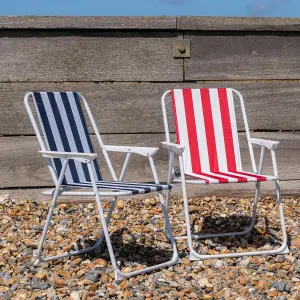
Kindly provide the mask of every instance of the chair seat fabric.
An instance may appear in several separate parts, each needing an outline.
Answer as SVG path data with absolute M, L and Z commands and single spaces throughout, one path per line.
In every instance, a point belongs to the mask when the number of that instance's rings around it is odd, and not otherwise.
M 229 171 L 225 172 L 210 172 L 204 173 L 200 172 L 199 174 L 193 173 L 186 173 L 185 175 L 196 179 L 203 180 L 203 184 L 208 184 L 231 183 L 253 182 L 274 181 L 279 179 L 279 177 L 277 176 L 263 175 L 260 175 L 253 173 L 241 171 Z
M 164 190 L 168 190 L 172 188 L 172 185 L 168 184 L 159 184 L 137 183 L 127 182 L 113 181 L 97 181 L 96 183 L 98 188 L 101 189 L 111 190 L 122 191 L 130 191 L 132 195 L 142 194 L 160 191 Z M 81 182 L 79 183 L 74 183 L 66 185 L 68 186 L 72 186 L 86 188 L 91 188 L 93 183 L 89 182 Z

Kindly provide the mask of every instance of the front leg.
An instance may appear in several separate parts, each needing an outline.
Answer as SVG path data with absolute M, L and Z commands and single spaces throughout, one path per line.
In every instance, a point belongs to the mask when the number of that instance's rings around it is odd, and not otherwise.
M 56 201 L 58 197 L 60 190 L 61 185 L 63 181 L 68 163 L 69 159 L 65 159 L 62 166 L 61 172 L 57 181 L 56 186 L 51 203 L 46 222 L 44 227 L 43 230 L 39 245 L 37 250 L 36 257 L 35 265 L 39 264 L 40 261 L 43 261 L 43 258 L 41 257 L 42 253 L 43 245 L 45 241 L 47 232 L 53 215 L 54 209 L 56 205 Z
M 174 153 L 173 151 L 169 151 L 169 166 L 168 173 L 167 184 L 171 184 L 173 173 L 173 167 Z M 168 214 L 169 212 L 170 198 L 170 194 L 171 190 L 170 189 L 166 191 L 166 208 Z M 163 230 L 165 234 L 165 235 L 169 240 L 169 234 L 167 230 L 167 226 L 166 222 L 164 222 L 164 226 Z

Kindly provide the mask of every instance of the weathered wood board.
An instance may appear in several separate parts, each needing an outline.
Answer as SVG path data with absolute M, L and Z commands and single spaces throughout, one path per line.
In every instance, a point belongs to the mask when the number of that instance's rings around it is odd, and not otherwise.
M 178 36 L 175 32 L 125 32 L 75 31 L 0 31 L 0 81 L 4 82 L 75 81 L 181 81 L 183 77 L 182 61 L 174 59 L 172 55 L 172 40 Z
M 52 180 L 41 156 L 37 153 L 38 149 L 36 138 L 29 136 L 23 137 L 4 137 L 0 138 L 0 163 L 1 167 L 0 180 L 0 188 L 19 187 L 25 187 L 52 186 Z M 272 139 L 282 141 L 277 150 L 278 169 L 282 180 L 300 180 L 300 134 L 280 133 L 254 133 L 252 136 Z M 104 143 L 110 145 L 122 145 L 159 146 L 160 142 L 164 140 L 164 134 L 114 134 L 112 135 L 103 135 Z M 132 161 L 128 170 L 128 175 L 124 180 L 150 181 L 152 177 L 147 158 L 135 156 Z M 167 152 L 161 148 L 155 157 L 155 160 L 160 180 L 165 181 L 167 177 Z M 243 169 L 247 171 L 251 171 L 250 159 L 246 142 L 245 135 L 241 132 L 240 139 L 242 154 Z M 110 155 L 117 174 L 120 173 L 125 156 L 121 154 L 114 153 Z M 273 174 L 271 162 L 269 153 L 266 152 L 265 169 L 265 173 Z M 108 179 L 108 171 L 104 164 L 103 160 L 100 155 L 100 161 L 104 177 Z M 258 163 L 260 150 L 255 151 Z M 94 142 L 96 150 L 98 145 Z
M 284 18 L 250 17 L 245 18 L 243 17 L 212 17 L 184 16 L 178 16 L 177 19 L 177 30 L 188 30 L 211 31 L 269 31 L 273 32 L 280 31 L 300 31 L 300 18 Z
M 53 91 L 77 90 L 86 96 L 106 144 L 159 146 L 164 137 L 164 131 L 160 99 L 164 91 L 174 88 L 191 87 L 231 87 L 240 91 L 244 97 L 250 129 L 261 132 L 252 135 L 282 141 L 277 152 L 279 171 L 284 187 L 283 194 L 300 193 L 300 120 L 299 116 L 300 74 L 300 18 L 235 18 L 213 17 L 84 17 L 0 17 L 0 189 L 49 186 L 53 185 L 42 158 L 37 154 L 38 146 L 23 103 L 24 92 L 36 90 Z M 234 185 L 214 185 L 188 188 L 191 195 L 215 194 L 231 195 L 251 192 L 249 185 L 238 184 Z M 152 180 L 147 159 L 139 157 L 133 159 L 126 179 L 144 181 Z M 191 39 L 191 59 L 174 59 L 172 53 L 173 40 L 178 38 Z M 161 149 L 155 158 L 160 180 L 166 180 L 167 166 L 167 153 Z M 245 135 L 241 132 L 241 143 L 244 168 L 250 171 L 249 157 L 246 152 Z M 118 175 L 121 169 L 125 154 L 110 154 Z M 174 132 L 171 104 L 168 108 L 171 132 Z M 239 130 L 243 131 L 241 115 L 237 104 Z M 266 173 L 272 173 L 269 155 L 266 161 Z M 271 193 L 273 186 L 267 185 L 266 192 Z M 107 175 L 107 168 L 103 167 L 103 174 Z M 286 132 L 268 132 L 264 131 L 290 131 Z
M 166 83 L 94 83 L 90 82 L 76 83 L 0 83 L 0 135 L 30 135 L 34 133 L 22 100 L 26 92 L 39 90 L 56 91 L 64 91 L 68 90 L 79 91 L 88 101 L 99 129 L 103 133 L 164 133 L 161 104 L 160 100 L 163 93 L 170 88 L 195 87 L 231 87 L 240 91 L 244 97 L 249 125 L 252 130 L 300 130 L 300 120 L 299 116 L 300 110 L 300 83 L 296 82 L 230 82 Z M 239 130 L 243 131 L 243 124 L 239 108 L 239 102 L 237 101 L 237 113 Z M 168 106 L 170 129 L 174 131 L 172 116 L 172 108 Z
M 141 17 L 137 16 L 133 17 L 120 17 L 100 16 L 94 17 L 86 16 L 82 17 L 76 16 L 42 16 L 0 16 L 0 29 L 113 29 L 118 30 L 135 29 L 139 30 L 152 29 L 190 30 L 213 31 L 300 31 L 300 18 L 268 18 L 250 17 L 246 18 L 236 17 L 200 17 L 190 16 L 168 17 Z
M 261 34 L 249 33 L 232 33 L 228 32 L 224 33 L 219 32 L 215 33 L 191 32 L 184 35 L 185 39 L 191 39 L 191 59 L 185 59 L 185 80 L 247 80 L 251 79 L 255 80 L 262 79 L 280 79 L 284 80 L 289 79 L 300 79 L 300 33 L 265 33 Z
M 91 16 L 62 16 L 64 17 L 56 16 L 0 16 L 0 29 L 74 29 L 115 29 L 119 30 L 134 29 L 140 30 L 147 29 L 176 29 L 176 17 L 164 17 L 160 16 L 150 17 L 123 17 L 99 16 L 95 17 Z

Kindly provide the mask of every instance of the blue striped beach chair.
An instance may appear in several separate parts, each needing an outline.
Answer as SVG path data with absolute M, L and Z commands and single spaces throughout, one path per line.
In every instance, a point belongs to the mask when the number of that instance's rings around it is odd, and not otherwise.
M 157 173 L 153 159 L 153 155 L 157 152 L 158 148 L 104 145 L 88 104 L 85 98 L 77 92 L 30 92 L 25 95 L 24 102 L 41 149 L 40 153 L 45 159 L 54 182 L 56 188 L 42 193 L 53 197 L 36 255 L 36 264 L 42 261 L 48 261 L 74 255 L 82 254 L 97 249 L 105 238 L 111 260 L 115 273 L 115 279 L 119 280 L 160 268 L 173 265 L 178 262 L 178 255 L 175 241 L 172 232 L 162 191 L 171 189 L 171 185 L 159 184 Z M 121 272 L 117 265 L 108 230 L 108 225 L 118 197 L 138 195 L 153 192 L 158 194 L 173 251 L 173 255 L 170 261 L 128 273 Z M 42 257 L 42 250 L 58 196 L 95 196 L 97 206 L 103 231 L 101 236 L 95 245 L 88 248 L 48 257 Z M 155 183 L 151 184 L 146 183 L 122 182 L 132 153 L 148 157 Z M 86 112 L 113 180 L 109 181 L 103 179 L 98 163 L 96 159 L 97 155 L 94 151 L 87 125 L 83 112 L 83 106 Z M 123 152 L 127 153 L 125 161 L 119 179 L 116 175 L 108 155 L 109 151 Z M 101 196 L 111 197 L 110 206 L 107 217 L 105 219 L 101 201 Z

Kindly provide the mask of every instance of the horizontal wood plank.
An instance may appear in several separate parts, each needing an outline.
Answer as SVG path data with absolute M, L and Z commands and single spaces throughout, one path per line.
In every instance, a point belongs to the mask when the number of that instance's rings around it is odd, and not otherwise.
M 177 17 L 177 30 L 190 30 L 213 31 L 273 31 L 300 31 L 300 18 L 283 18 L 249 17 L 213 17 L 185 16 Z
M 0 163 L 1 167 L 0 180 L 0 188 L 19 187 L 28 187 L 49 186 L 53 185 L 47 168 L 42 158 L 38 153 L 38 145 L 35 137 L 28 136 L 26 137 L 0 137 Z M 282 141 L 277 150 L 277 156 L 279 173 L 282 180 L 300 180 L 300 133 L 291 134 L 289 133 L 253 133 L 252 137 L 259 137 Z M 104 143 L 108 145 L 159 146 L 161 141 L 165 140 L 163 134 L 115 134 L 111 135 L 103 135 Z M 149 181 L 152 178 L 148 160 L 144 157 L 134 156 L 129 168 L 125 180 Z M 167 176 L 167 153 L 164 149 L 160 149 L 155 158 L 158 174 L 161 181 L 165 181 Z M 242 152 L 243 169 L 251 172 L 250 159 L 244 134 L 240 134 L 240 141 Z M 124 159 L 124 154 L 114 153 L 110 154 L 111 159 L 118 175 L 120 173 Z M 264 174 L 273 174 L 271 162 L 269 153 L 266 153 L 265 170 Z M 109 178 L 107 169 L 104 163 L 103 159 L 100 154 L 99 158 L 104 178 Z M 258 148 L 255 152 L 257 161 L 260 152 Z M 94 141 L 95 149 L 99 152 L 96 144 Z
M 164 17 L 160 16 L 150 17 L 143 17 L 139 16 L 133 17 L 113 16 L 0 16 L 0 29 L 116 29 L 120 30 L 129 29 L 176 29 L 176 17 Z
M 231 87 L 240 91 L 244 97 L 249 125 L 252 130 L 300 130 L 299 106 L 300 84 L 296 82 L 209 82 L 187 83 L 84 83 L 0 83 L 0 135 L 30 135 L 34 133 L 22 100 L 27 91 L 79 91 L 88 101 L 99 129 L 101 133 L 163 133 L 164 129 L 160 99 L 163 93 L 170 88 L 177 88 L 188 87 L 192 88 L 201 87 Z M 172 108 L 168 104 L 168 110 L 170 129 L 174 131 L 172 116 Z M 240 131 L 244 130 L 240 111 L 237 107 L 238 127 Z
M 0 82 L 28 82 L 49 81 L 53 82 L 62 81 L 176 81 L 182 81 L 183 77 L 182 61 L 174 59 L 172 55 L 172 43 L 177 34 L 172 32 L 123 32 L 75 31 L 70 32 L 66 31 L 0 31 Z
M 300 86 L 299 82 L 265 81 L 266 82 L 250 81 L 246 82 L 230 81 L 226 81 L 208 82 L 206 81 L 191 85 L 191 87 L 201 86 L 202 87 L 229 87 L 237 90 L 243 95 L 250 130 L 258 131 L 269 130 L 275 131 L 286 130 L 300 130 L 299 106 L 299 100 Z M 235 94 L 234 97 L 236 108 L 236 114 L 239 131 L 244 131 L 244 126 L 240 106 L 240 102 L 237 96 Z
M 131 17 L 117 16 L 27 16 L 0 16 L 0 29 L 115 29 L 119 30 L 130 29 L 136 29 L 140 30 L 147 29 L 166 29 L 189 30 L 218 31 L 300 31 L 300 18 L 286 18 L 234 17 L 216 17 L 194 16 L 181 16 L 177 17 L 155 16 L 148 17 L 138 16 Z
M 267 34 L 220 33 L 210 34 L 208 33 L 192 33 L 185 34 L 185 38 L 191 40 L 191 59 L 185 59 L 185 80 L 235 80 L 284 79 L 300 79 L 300 42 L 299 33 L 278 34 L 274 33 Z

